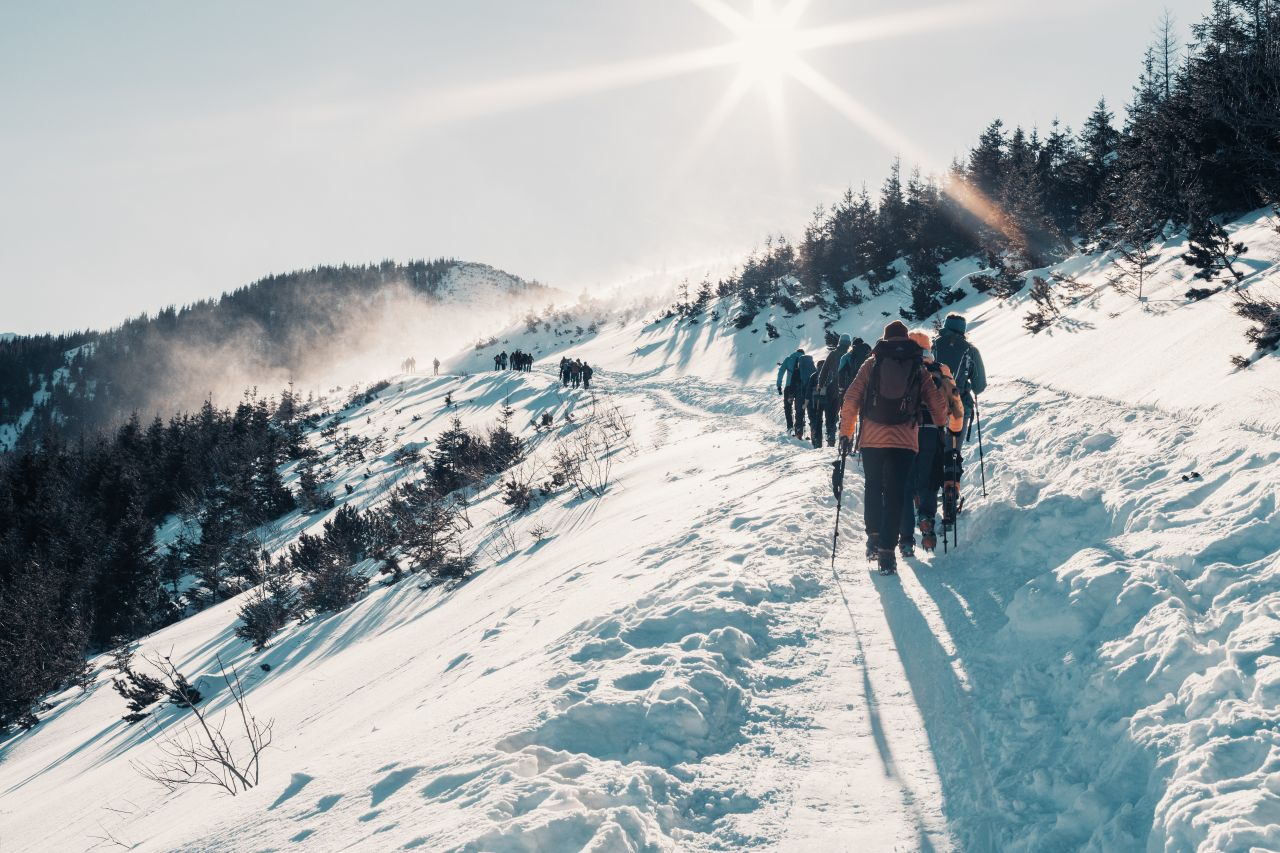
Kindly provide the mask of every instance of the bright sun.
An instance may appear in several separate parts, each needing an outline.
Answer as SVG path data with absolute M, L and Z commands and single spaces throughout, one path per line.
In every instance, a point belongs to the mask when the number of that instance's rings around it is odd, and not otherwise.
M 754 15 L 735 28 L 738 40 L 735 46 L 742 72 L 754 83 L 772 87 L 778 85 L 794 68 L 800 51 L 794 19 L 775 11 L 771 6 L 763 5 L 757 7 Z

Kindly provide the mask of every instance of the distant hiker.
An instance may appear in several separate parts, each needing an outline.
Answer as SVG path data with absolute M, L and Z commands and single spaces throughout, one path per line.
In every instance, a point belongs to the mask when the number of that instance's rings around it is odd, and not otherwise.
M 805 355 L 803 347 L 798 349 L 781 362 L 777 375 L 776 382 L 778 393 L 783 396 L 784 411 L 788 434 L 795 434 L 796 409 L 800 407 L 796 395 L 797 368 L 800 360 Z
M 437 358 L 433 358 L 433 375 L 438 375 L 440 364 L 440 360 Z
M 570 386 L 575 389 L 579 387 L 582 377 L 582 361 L 575 359 L 570 362 Z
M 496 371 L 501 370 L 502 364 L 502 358 L 501 354 L 494 354 L 494 370 Z
M 965 412 L 964 419 L 966 431 L 974 416 L 975 397 L 983 393 L 987 385 L 987 380 L 984 363 L 978 348 L 966 339 L 967 321 L 960 313 L 949 313 L 945 319 L 942 330 L 933 342 L 934 359 L 948 367 L 963 402 Z
M 838 380 L 840 384 L 840 393 L 842 400 L 845 391 L 853 381 L 865 361 L 872 354 L 872 347 L 859 337 L 853 337 L 849 352 L 842 357 L 839 365 Z
M 584 389 L 589 390 L 590 388 L 590 384 L 594 371 L 588 363 L 583 362 L 582 367 L 582 380 Z
M 567 356 L 561 358 L 560 365 L 560 378 L 563 386 L 567 386 L 569 383 L 569 365 L 570 361 Z
M 806 354 L 797 360 L 794 370 L 795 381 L 794 388 L 794 409 L 795 425 L 794 436 L 801 440 L 805 440 L 806 416 L 809 406 L 814 378 L 816 374 L 816 367 L 812 356 Z
M 937 546 L 936 519 L 939 489 L 942 484 L 941 467 L 944 438 L 957 436 L 963 427 L 964 409 L 948 368 L 936 362 L 930 349 L 931 342 L 927 330 L 918 329 L 910 332 L 909 338 L 923 349 L 923 362 L 933 381 L 944 393 L 947 399 L 947 421 L 942 424 L 935 423 L 926 406 L 922 404 L 920 410 L 917 454 L 908 473 L 906 498 L 903 503 L 903 516 L 899 531 L 899 551 L 906 558 L 914 555 L 914 530 L 918 524 L 922 535 L 921 544 L 926 551 L 933 551 Z
M 850 335 L 841 335 L 835 345 L 829 348 L 826 356 L 821 363 L 814 385 L 814 400 L 811 409 L 811 417 L 814 447 L 820 446 L 824 420 L 827 446 L 835 446 L 838 412 L 843 392 L 856 373 L 856 369 L 848 374 L 848 381 L 841 381 L 841 362 L 851 347 Z
M 815 372 L 810 379 L 805 390 L 804 397 L 805 406 L 808 412 L 811 436 L 811 443 L 814 448 L 821 448 L 823 435 L 822 425 L 823 421 L 823 405 L 824 401 L 820 392 L 818 381 L 828 359 L 824 359 L 817 362 Z M 833 431 L 835 424 L 834 416 L 831 420 Z M 831 443 L 834 444 L 834 438 Z
M 864 523 L 867 535 L 867 559 L 877 561 L 881 574 L 890 575 L 897 570 L 895 547 L 898 542 L 909 471 L 919 447 L 918 425 L 922 403 L 935 423 L 942 423 L 947 411 L 947 397 L 924 366 L 922 348 L 908 338 L 908 328 L 899 320 L 886 325 L 883 338 L 877 343 L 844 395 L 839 424 L 841 457 L 856 449 L 861 452 L 864 471 Z

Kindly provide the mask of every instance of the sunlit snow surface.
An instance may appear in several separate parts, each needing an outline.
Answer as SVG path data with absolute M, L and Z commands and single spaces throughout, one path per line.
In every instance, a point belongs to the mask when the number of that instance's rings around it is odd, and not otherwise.
M 457 356 L 445 369 L 475 371 L 517 345 L 540 352 L 535 373 L 396 380 L 373 404 L 342 414 L 353 432 L 428 443 L 448 424 L 445 393 L 468 424 L 491 423 L 505 396 L 528 426 L 549 410 L 556 429 L 536 439 L 535 453 L 582 426 L 596 409 L 614 402 L 633 417 L 634 448 L 618 454 L 615 482 L 601 499 L 557 494 L 524 519 L 511 520 L 492 487 L 469 510 L 484 571 L 456 590 L 377 586 L 359 605 L 285 630 L 264 653 L 253 654 L 235 637 L 233 600 L 150 637 L 144 647 L 208 676 L 217 653 L 248 672 L 254 711 L 277 721 L 261 786 L 232 800 L 201 788 L 167 794 L 139 778 L 129 761 L 146 761 L 155 747 L 122 721 L 123 704 L 101 673 L 95 688 L 58 697 L 57 706 L 34 732 L 10 740 L 0 761 L 0 851 L 104 849 L 104 836 L 141 850 L 806 850 L 1280 849 L 1280 358 L 1235 373 L 1228 356 L 1249 351 L 1225 293 L 1191 306 L 1174 241 L 1146 306 L 1105 288 L 1033 338 L 1020 325 L 1027 304 L 968 300 L 993 385 L 981 401 L 989 497 L 977 494 L 978 465 L 971 457 L 959 550 L 908 561 L 897 578 L 867 573 L 861 543 L 861 472 L 851 471 L 834 574 L 829 567 L 834 504 L 828 483 L 832 450 L 814 450 L 782 434 L 774 366 L 797 343 L 821 342 L 817 312 L 729 325 L 732 305 L 713 305 L 721 316 L 679 325 L 611 324 L 595 334 L 507 333 L 494 347 Z M 359 507 L 379 501 L 395 471 L 388 460 L 348 470 L 334 488 Z M 1251 287 L 1276 293 L 1268 265 L 1280 241 L 1263 220 L 1249 220 L 1238 230 L 1251 247 Z M 597 369 L 597 399 L 560 387 L 553 374 L 561 353 L 586 357 Z M 872 339 L 899 302 L 895 294 L 851 310 L 837 328 Z M 290 515 L 266 531 L 274 548 L 324 520 Z M 1084 257 L 1064 267 L 1101 286 L 1106 262 Z M 771 319 L 783 337 L 766 342 L 764 323 Z M 210 708 L 226 698 L 210 680 Z M 540 525 L 550 534 L 540 543 L 529 532 Z

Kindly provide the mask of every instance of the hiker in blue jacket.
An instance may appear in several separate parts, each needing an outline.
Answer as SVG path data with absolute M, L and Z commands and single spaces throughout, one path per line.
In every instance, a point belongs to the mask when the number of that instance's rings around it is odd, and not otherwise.
M 788 433 L 802 436 L 805 417 L 804 402 L 800 394 L 803 381 L 816 370 L 811 356 L 806 356 L 803 348 L 799 348 L 780 364 L 776 382 L 778 393 L 784 397 L 784 410 Z
M 988 385 L 983 359 L 977 347 L 966 339 L 967 322 L 963 315 L 954 312 L 947 315 L 942 330 L 933 340 L 933 352 L 936 362 L 948 366 L 964 406 L 965 431 L 974 418 L 975 398 L 983 393 Z

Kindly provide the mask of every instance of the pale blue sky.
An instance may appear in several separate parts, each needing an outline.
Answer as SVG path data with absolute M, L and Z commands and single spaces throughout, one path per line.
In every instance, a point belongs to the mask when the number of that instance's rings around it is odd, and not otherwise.
M 138 312 L 218 294 L 267 274 L 316 264 L 448 256 L 480 261 L 575 291 L 662 269 L 691 268 L 747 250 L 778 229 L 796 237 L 814 206 L 863 181 L 878 187 L 897 146 L 870 134 L 794 80 L 782 83 L 783 134 L 776 134 L 764 88 L 755 85 L 692 157 L 690 146 L 739 71 L 738 62 L 636 84 L 650 65 L 636 61 L 734 42 L 728 30 L 690 0 L 420 0 L 416 2 L 180 2 L 0 0 L 0 331 L 26 332 L 109 325 Z M 953 19 L 926 31 L 811 49 L 802 58 L 864 106 L 919 156 L 943 164 L 968 147 L 991 117 L 1045 128 L 1055 116 L 1076 127 L 1102 94 L 1120 110 L 1138 72 L 1141 55 L 1165 6 L 1179 19 L 1183 40 L 1209 0 L 917 2 L 811 0 L 798 26 L 806 28 L 906 13 Z M 749 14 L 751 0 L 723 0 Z

